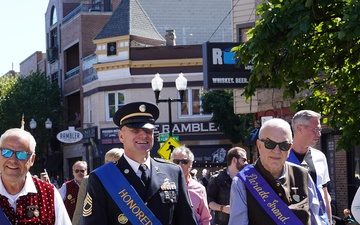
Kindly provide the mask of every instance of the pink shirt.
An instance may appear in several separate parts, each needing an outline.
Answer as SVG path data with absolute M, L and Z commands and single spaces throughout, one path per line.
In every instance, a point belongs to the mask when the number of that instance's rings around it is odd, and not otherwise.
M 196 216 L 198 220 L 200 225 L 210 225 L 210 222 L 212 217 L 209 210 L 208 206 L 207 197 L 206 191 L 204 186 L 190 177 L 189 181 L 187 185 L 190 196 L 194 210 Z

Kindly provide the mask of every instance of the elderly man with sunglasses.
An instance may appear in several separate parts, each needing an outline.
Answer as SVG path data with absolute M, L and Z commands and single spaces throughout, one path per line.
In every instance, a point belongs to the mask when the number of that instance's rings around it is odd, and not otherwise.
M 204 186 L 197 181 L 193 179 L 190 173 L 194 159 L 194 154 L 188 148 L 183 145 L 174 149 L 170 156 L 171 159 L 174 163 L 179 165 L 182 169 L 184 173 L 185 181 L 187 185 L 190 196 L 191 202 L 192 202 L 195 214 L 200 225 L 209 225 L 212 217 L 209 210 L 208 206 L 206 190 Z
M 35 159 L 35 152 L 36 142 L 33 136 L 28 132 L 22 129 L 13 128 L 6 131 L 0 138 L 0 147 L 1 151 L 0 162 L 0 225 L 22 224 L 33 225 L 41 224 L 54 225 L 72 225 L 60 195 L 53 185 L 31 176 L 29 170 L 34 163 Z
M 87 162 L 85 161 L 77 161 L 73 164 L 72 168 L 74 179 L 73 179 L 69 181 L 65 182 L 59 190 L 61 196 L 63 200 L 68 213 L 71 220 L 73 219 L 74 212 L 76 207 L 77 198 L 80 187 L 81 184 L 84 178 L 87 174 Z
M 286 162 L 292 143 L 292 135 L 289 123 L 279 118 L 275 118 L 264 123 L 259 132 L 259 138 L 256 142 L 260 157 L 253 164 L 247 166 L 234 177 L 231 188 L 230 205 L 230 216 L 229 225 L 252 225 L 265 224 L 270 225 L 277 224 L 306 225 L 315 225 L 320 224 L 320 219 L 318 215 L 319 205 L 314 184 L 308 174 L 306 169 L 292 163 Z

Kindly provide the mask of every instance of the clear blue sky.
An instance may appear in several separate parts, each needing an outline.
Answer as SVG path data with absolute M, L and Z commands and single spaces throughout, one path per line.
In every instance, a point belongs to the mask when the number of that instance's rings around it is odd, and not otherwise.
M 19 64 L 29 56 L 37 51 L 45 52 L 46 45 L 45 38 L 45 14 L 49 0 L 12 0 L 8 1 L 3 1 L 0 10 L 0 67 L 0 77 L 12 69 L 19 73 Z

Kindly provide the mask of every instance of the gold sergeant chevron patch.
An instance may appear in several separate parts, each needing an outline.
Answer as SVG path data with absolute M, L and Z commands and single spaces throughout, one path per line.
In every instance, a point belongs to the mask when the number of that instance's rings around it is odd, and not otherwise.
M 90 193 L 87 193 L 85 199 L 84 198 L 83 209 L 83 216 L 86 217 L 91 215 L 92 213 L 92 199 L 90 195 L 88 194 Z

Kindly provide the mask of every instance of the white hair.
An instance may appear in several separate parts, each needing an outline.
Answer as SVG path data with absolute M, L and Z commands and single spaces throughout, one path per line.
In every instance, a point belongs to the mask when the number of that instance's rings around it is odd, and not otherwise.
M 259 139 L 265 138 L 263 136 L 263 130 L 267 129 L 265 128 L 271 128 L 269 129 L 276 128 L 280 128 L 282 129 L 288 134 L 289 140 L 292 144 L 292 132 L 290 124 L 286 121 L 280 118 L 274 118 L 265 122 L 261 127 L 259 131 Z

